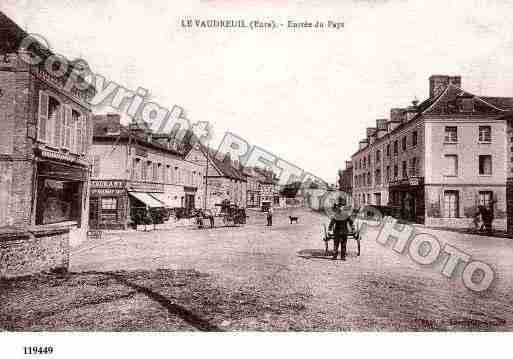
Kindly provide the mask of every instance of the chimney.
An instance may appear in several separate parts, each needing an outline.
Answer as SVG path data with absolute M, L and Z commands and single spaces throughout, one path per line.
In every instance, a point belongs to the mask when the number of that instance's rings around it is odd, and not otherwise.
M 374 142 L 376 138 L 376 128 L 370 128 L 370 127 L 366 129 L 366 134 L 370 144 L 374 143 Z
M 418 102 L 416 99 L 412 101 L 412 105 L 407 108 L 406 109 L 405 114 L 406 118 L 405 118 L 404 122 L 408 122 L 414 118 L 417 114 L 418 113 L 418 109 L 417 106 Z
M 386 119 L 377 119 L 376 122 L 376 128 L 377 132 L 376 137 L 379 138 L 383 137 L 387 132 L 387 124 L 388 120 Z
M 450 83 L 456 86 L 461 88 L 461 76 L 436 75 L 432 75 L 429 79 L 429 97 L 432 98 L 436 97 L 442 93 L 447 87 Z
M 366 139 L 362 139 L 364 140 L 359 141 L 359 150 L 361 150 L 367 147 L 368 143 L 368 140 Z
M 406 110 L 402 108 L 392 108 L 390 111 L 390 119 L 387 124 L 388 126 L 387 130 L 390 132 L 397 128 L 401 123 L 406 121 Z
M 95 115 L 93 117 L 93 132 L 95 136 L 102 135 L 119 135 L 120 131 L 120 114 L 109 113 L 111 114 Z
M 345 165 L 346 167 L 346 169 L 352 168 L 353 163 L 351 162 L 353 161 L 346 161 Z

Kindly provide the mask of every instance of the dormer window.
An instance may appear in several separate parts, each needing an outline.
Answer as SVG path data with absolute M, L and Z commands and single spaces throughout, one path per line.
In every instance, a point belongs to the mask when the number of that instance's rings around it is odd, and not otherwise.
M 473 98 L 469 97 L 463 97 L 465 98 L 461 98 L 459 104 L 459 108 L 461 112 L 474 112 L 474 103 Z

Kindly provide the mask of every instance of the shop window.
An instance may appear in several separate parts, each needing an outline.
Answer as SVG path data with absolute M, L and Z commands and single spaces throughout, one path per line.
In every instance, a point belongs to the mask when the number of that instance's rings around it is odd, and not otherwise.
M 457 176 L 458 174 L 458 157 L 457 155 L 449 154 L 451 155 L 446 155 L 444 156 L 445 168 L 444 175 L 447 176 Z
M 491 142 L 491 126 L 479 126 L 479 142 Z
M 39 178 L 38 183 L 36 202 L 36 225 L 52 224 L 67 221 L 77 221 L 80 226 L 82 186 L 81 182 L 50 179 L 46 178 Z
M 446 126 L 445 129 L 445 134 L 444 141 L 448 143 L 456 143 L 458 140 L 458 136 L 457 127 L 455 126 Z
M 445 213 L 444 213 L 446 218 L 458 218 L 459 216 L 459 192 L 454 190 L 446 190 L 448 191 L 444 191 L 444 209 Z
M 479 175 L 492 175 L 492 156 L 490 155 L 479 155 Z
M 102 198 L 101 199 L 101 209 L 104 210 L 117 210 L 117 198 L 113 197 L 104 197 Z

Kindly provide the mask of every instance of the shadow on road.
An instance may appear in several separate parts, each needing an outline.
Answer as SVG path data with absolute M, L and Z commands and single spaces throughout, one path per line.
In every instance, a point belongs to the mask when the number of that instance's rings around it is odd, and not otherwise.
M 193 327 L 201 331 L 223 331 L 223 330 L 212 324 L 185 308 L 172 302 L 165 296 L 154 291 L 149 288 L 145 287 L 129 281 L 120 274 L 115 272 L 104 272 L 88 271 L 90 272 L 74 273 L 69 273 L 70 275 L 77 274 L 85 275 L 83 274 L 104 275 L 116 279 L 117 281 L 139 293 L 146 295 L 147 297 L 163 306 L 168 311 L 170 315 L 174 315 L 180 318 Z

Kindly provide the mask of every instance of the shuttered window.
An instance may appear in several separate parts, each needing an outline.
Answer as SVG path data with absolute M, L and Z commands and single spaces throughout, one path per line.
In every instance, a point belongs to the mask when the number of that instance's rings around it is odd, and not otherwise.
M 46 142 L 46 134 L 48 118 L 48 105 L 49 99 L 48 95 L 44 91 L 40 91 L 39 96 L 39 103 L 38 120 L 38 124 L 37 139 L 42 142 Z
M 61 140 L 61 146 L 62 148 L 70 150 L 71 142 L 71 137 L 72 115 L 72 108 L 66 105 L 65 104 L 64 109 L 63 133 Z

